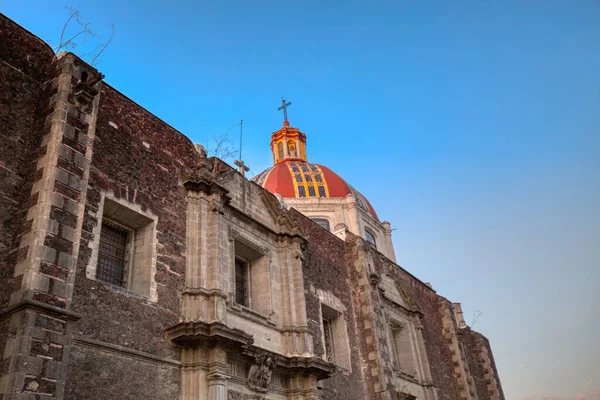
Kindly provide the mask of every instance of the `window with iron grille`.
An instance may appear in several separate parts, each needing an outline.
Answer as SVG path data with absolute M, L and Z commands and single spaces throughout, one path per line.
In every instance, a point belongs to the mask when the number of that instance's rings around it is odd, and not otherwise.
M 376 248 L 377 248 L 377 246 L 376 239 L 374 234 L 368 230 L 365 229 L 365 239 Z
M 131 233 L 125 229 L 114 224 L 103 222 L 101 229 L 96 276 L 99 280 L 118 286 L 125 286 L 126 281 L 125 276 L 127 268 L 128 258 L 128 249 L 129 238 Z
M 248 281 L 249 263 L 239 258 L 235 258 L 235 299 L 236 303 L 248 307 L 249 305 Z
M 331 302 L 326 299 L 327 303 L 321 302 L 321 309 L 322 339 L 323 347 L 322 358 L 327 361 L 345 369 L 351 370 L 351 365 L 350 358 L 351 350 L 349 344 L 347 327 L 343 312 L 335 304 L 340 301 Z M 330 296 L 321 298 L 322 301 Z
M 99 222 L 93 229 L 94 237 L 91 245 L 92 251 L 90 259 L 86 267 L 86 276 L 97 281 L 109 284 L 120 293 L 131 292 L 138 294 L 153 302 L 157 301 L 158 295 L 156 288 L 157 230 L 156 230 L 158 218 L 149 210 L 142 210 L 140 206 L 123 199 L 118 199 L 103 193 L 101 203 L 101 208 L 96 215 Z
M 323 328 L 325 351 L 325 355 L 328 362 L 335 363 L 335 349 L 333 341 L 333 335 L 331 323 L 328 319 L 323 319 L 322 324 L 323 322 Z
M 232 263 L 230 267 L 230 283 L 231 281 L 230 291 L 231 301 L 233 305 L 242 306 L 249 308 L 254 312 L 266 318 L 273 313 L 271 286 L 271 264 L 270 257 L 267 256 L 268 250 L 242 237 L 237 232 L 232 231 L 233 246 L 232 251 Z M 238 306 L 236 310 L 241 310 Z

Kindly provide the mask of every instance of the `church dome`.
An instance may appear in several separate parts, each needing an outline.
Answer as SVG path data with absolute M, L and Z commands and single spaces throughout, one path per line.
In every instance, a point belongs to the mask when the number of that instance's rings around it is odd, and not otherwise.
M 377 219 L 377 215 L 373 207 L 365 197 L 334 172 L 325 166 L 300 160 L 286 160 L 280 162 L 255 176 L 251 180 L 255 182 L 272 193 L 278 193 L 284 198 L 343 198 L 351 194 L 355 197 L 358 205 Z
M 308 162 L 306 155 L 306 135 L 297 128 L 290 127 L 287 117 L 286 107 L 291 104 L 282 99 L 282 107 L 284 114 L 284 126 L 272 134 L 271 147 L 274 165 L 250 179 L 272 193 L 280 194 L 284 198 L 344 198 L 351 194 L 355 196 L 358 206 L 369 213 L 378 220 L 376 212 L 365 197 L 335 173 L 325 166 Z

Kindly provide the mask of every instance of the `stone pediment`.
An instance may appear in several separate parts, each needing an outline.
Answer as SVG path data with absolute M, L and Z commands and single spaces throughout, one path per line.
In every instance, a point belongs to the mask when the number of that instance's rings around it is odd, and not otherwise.
M 383 273 L 379 282 L 378 286 L 383 295 L 384 298 L 407 311 L 412 312 L 420 312 L 420 311 L 417 305 L 413 303 L 410 299 L 404 292 L 398 283 L 394 279 L 387 275 Z
M 279 234 L 287 234 L 291 236 L 300 235 L 300 231 L 298 226 L 285 209 L 283 209 L 279 200 L 274 195 L 263 189 L 260 192 L 260 197 L 262 202 L 269 214 L 273 218 Z

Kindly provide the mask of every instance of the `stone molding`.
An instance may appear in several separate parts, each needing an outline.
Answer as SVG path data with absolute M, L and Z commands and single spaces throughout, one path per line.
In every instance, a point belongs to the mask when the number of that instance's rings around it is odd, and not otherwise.
M 73 344 L 83 347 L 87 347 L 109 352 L 126 357 L 137 359 L 158 364 L 166 364 L 180 367 L 184 364 L 178 360 L 162 357 L 160 357 L 150 353 L 144 352 L 98 340 L 82 337 L 75 337 L 71 340 Z
M 79 320 L 82 316 L 82 315 L 76 312 L 39 301 L 28 299 L 24 299 L 20 302 L 12 305 L 0 311 L 0 320 L 10 317 L 13 314 L 28 309 L 32 309 L 37 311 L 41 311 L 50 315 L 60 317 L 66 320 L 75 321 Z

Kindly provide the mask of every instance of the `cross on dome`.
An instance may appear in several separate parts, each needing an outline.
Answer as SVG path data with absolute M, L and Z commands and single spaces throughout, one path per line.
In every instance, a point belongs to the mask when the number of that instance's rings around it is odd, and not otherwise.
M 287 115 L 287 107 L 291 106 L 292 103 L 290 102 L 286 102 L 282 95 L 282 105 L 278 108 L 278 112 L 279 111 L 283 110 L 284 120 L 284 126 L 289 127 L 289 123 Z

